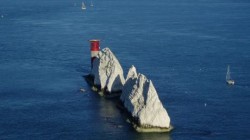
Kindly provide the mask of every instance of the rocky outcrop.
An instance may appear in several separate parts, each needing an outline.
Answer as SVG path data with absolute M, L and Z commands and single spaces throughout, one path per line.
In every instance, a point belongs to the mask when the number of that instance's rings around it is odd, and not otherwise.
M 93 67 L 91 73 L 94 79 L 94 84 L 102 89 L 105 89 L 106 92 L 114 92 L 121 91 L 125 82 L 124 76 L 123 74 L 123 70 L 119 62 L 115 56 L 111 51 L 109 48 L 104 48 L 103 50 L 99 52 L 96 58 L 93 63 Z
M 121 104 L 117 105 L 124 110 L 128 116 L 130 121 L 138 132 L 168 132 L 173 128 L 170 124 L 170 118 L 166 110 L 163 106 L 159 98 L 156 90 L 151 80 L 147 79 L 145 75 L 137 73 L 136 69 L 133 65 L 129 70 L 125 81 L 123 74 L 123 70 L 119 62 L 115 56 L 109 48 L 105 48 L 99 52 L 93 62 L 93 66 L 90 74 L 85 77 L 87 82 L 91 85 L 93 90 L 98 92 L 101 95 L 107 95 L 104 97 L 115 97 L 120 96 Z
M 123 88 L 122 95 L 120 96 L 120 100 L 121 100 L 124 106 L 131 115 L 137 122 L 135 122 L 137 126 L 139 131 L 144 131 L 140 128 L 158 128 L 163 129 L 167 131 L 170 130 L 171 125 L 170 124 L 170 118 L 166 110 L 163 106 L 159 98 L 156 90 L 151 80 L 147 79 L 143 74 L 137 74 L 136 69 L 133 65 L 129 70 L 128 74 L 127 75 L 126 81 Z

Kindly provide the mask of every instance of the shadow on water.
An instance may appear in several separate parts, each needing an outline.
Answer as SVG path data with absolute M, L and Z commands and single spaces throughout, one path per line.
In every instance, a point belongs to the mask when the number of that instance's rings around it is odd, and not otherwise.
M 119 137 L 124 138 L 134 139 L 143 140 L 150 140 L 154 139 L 161 140 L 171 140 L 170 133 L 140 133 L 135 131 L 131 124 L 127 122 L 127 118 L 121 110 L 117 108 L 117 103 L 119 99 L 119 98 L 106 99 L 106 98 L 99 96 L 97 93 L 93 92 L 90 94 L 95 94 L 91 97 L 93 97 L 96 103 L 98 114 L 101 122 L 98 126 L 100 130 L 98 131 L 102 131 L 102 134 L 97 137 L 108 138 L 113 138 L 118 135 Z

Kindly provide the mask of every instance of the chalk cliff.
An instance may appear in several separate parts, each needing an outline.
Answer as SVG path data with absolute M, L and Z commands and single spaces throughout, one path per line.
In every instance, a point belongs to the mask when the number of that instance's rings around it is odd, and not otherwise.
M 166 110 L 163 106 L 159 98 L 156 90 L 151 80 L 147 79 L 143 74 L 137 74 L 136 69 L 133 65 L 129 70 L 123 89 L 120 99 L 123 103 L 124 107 L 131 113 L 132 117 L 139 121 L 137 125 L 144 128 L 170 128 L 170 118 Z
M 100 86 L 102 90 L 103 89 L 106 89 L 107 92 L 112 92 L 121 91 L 125 82 L 124 76 L 123 74 L 123 70 L 118 60 L 109 48 L 105 48 L 100 51 L 99 52 L 93 63 L 93 67 L 91 73 L 94 77 L 94 84 Z

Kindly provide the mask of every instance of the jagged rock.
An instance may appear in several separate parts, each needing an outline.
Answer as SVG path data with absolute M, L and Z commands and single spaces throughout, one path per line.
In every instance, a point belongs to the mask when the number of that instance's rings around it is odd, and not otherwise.
M 126 99 L 128 94 L 132 91 L 133 85 L 135 82 L 136 81 L 132 81 L 137 79 L 137 75 L 136 68 L 132 65 L 128 72 L 126 79 L 126 83 L 124 85 L 122 93 L 123 93 L 125 94 L 121 94 L 120 99 L 122 102 L 127 103 L 129 102 L 125 102 Z M 130 105 L 129 103 L 128 105 Z
M 91 72 L 91 76 L 92 74 L 94 78 L 94 85 L 96 85 L 100 86 L 101 89 L 106 89 L 106 91 L 111 93 L 112 92 L 121 91 L 125 82 L 125 80 L 123 74 L 123 70 L 119 62 L 115 56 L 111 51 L 109 48 L 104 48 L 103 50 L 98 53 L 97 57 L 94 61 L 93 63 L 93 67 Z
M 120 99 L 123 103 L 124 107 L 131 113 L 132 117 L 139 121 L 137 123 L 138 127 L 147 128 L 170 128 L 170 119 L 166 110 L 163 106 L 153 85 L 152 81 L 147 79 L 143 74 L 137 74 L 136 70 L 134 66 L 132 66 L 129 71 L 123 89 Z

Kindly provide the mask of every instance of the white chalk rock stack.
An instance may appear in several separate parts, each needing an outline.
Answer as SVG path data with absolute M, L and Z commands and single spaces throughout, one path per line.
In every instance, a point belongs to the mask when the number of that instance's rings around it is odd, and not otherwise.
M 130 95 L 131 90 L 132 91 L 134 83 L 135 83 L 137 79 L 137 74 L 136 69 L 132 64 L 132 66 L 129 70 L 127 75 L 126 82 L 124 85 L 122 93 L 120 97 L 120 99 L 123 103 L 127 103 L 127 106 L 130 106 L 131 109 L 133 105 L 132 106 L 131 102 L 125 102 L 125 101 L 128 97 L 126 96 Z
M 103 50 L 98 53 L 97 57 L 94 61 L 93 63 L 93 67 L 91 73 L 94 77 L 94 84 L 100 86 L 103 90 L 105 87 L 108 92 L 112 92 L 121 91 L 125 82 L 124 76 L 123 74 L 123 70 L 119 62 L 115 56 L 111 51 L 109 48 L 104 48 Z
M 170 128 L 170 118 L 166 110 L 163 106 L 153 85 L 152 81 L 147 79 L 143 74 L 137 74 L 136 69 L 133 65 L 129 71 L 126 80 L 120 99 L 123 103 L 125 108 L 131 113 L 132 117 L 137 119 L 140 127 L 149 128 Z

